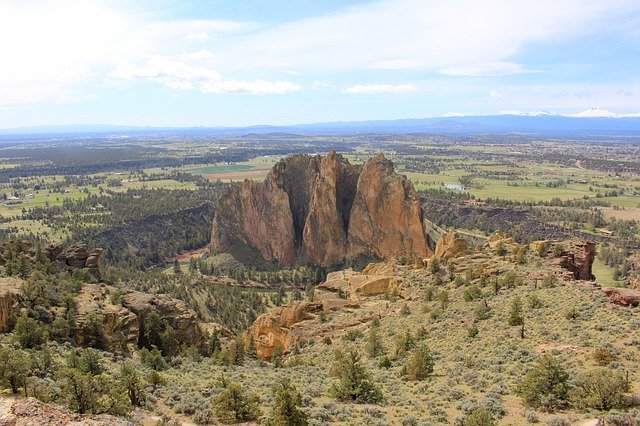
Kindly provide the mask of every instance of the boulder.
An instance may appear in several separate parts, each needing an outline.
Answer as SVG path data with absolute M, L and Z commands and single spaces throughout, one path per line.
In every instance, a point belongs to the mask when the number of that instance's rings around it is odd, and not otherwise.
M 21 279 L 12 277 L 2 277 L 0 280 L 0 333 L 5 333 L 11 331 L 15 322 L 16 317 L 20 315 L 21 309 L 24 307 L 22 294 L 21 290 L 23 282 Z
M 610 302 L 617 305 L 624 306 L 636 306 L 640 305 L 640 290 L 636 290 L 627 288 L 607 287 L 603 287 L 602 291 L 610 297 Z
M 456 231 L 450 231 L 442 236 L 437 242 L 434 255 L 436 258 L 449 259 L 464 256 L 468 251 L 469 245 Z
M 279 307 L 272 310 L 259 316 L 253 324 L 243 335 L 244 346 L 248 346 L 250 340 L 252 339 L 258 357 L 265 360 L 270 360 L 275 348 L 279 347 L 285 352 L 290 351 L 294 344 L 300 340 L 302 336 L 302 331 L 295 326 L 304 321 L 315 319 L 317 313 L 322 310 L 322 303 L 302 301 L 294 301 L 285 306 Z
M 255 183 L 248 180 L 234 188 L 221 199 L 213 221 L 210 248 L 212 252 L 235 251 L 242 247 L 254 249 L 266 260 L 275 260 L 285 266 L 300 264 L 331 265 L 362 255 L 370 257 L 397 257 L 424 258 L 429 252 L 426 240 L 421 209 L 417 195 L 410 181 L 394 172 L 393 164 L 381 155 L 368 160 L 364 166 L 353 165 L 333 151 L 326 156 L 295 155 L 282 160 L 273 167 L 264 182 Z

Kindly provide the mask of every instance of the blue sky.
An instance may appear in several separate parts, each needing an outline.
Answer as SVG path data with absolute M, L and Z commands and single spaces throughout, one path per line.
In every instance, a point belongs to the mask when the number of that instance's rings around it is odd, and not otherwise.
M 201 126 L 304 123 L 308 122 L 406 118 L 464 114 L 532 113 L 539 110 L 571 115 L 596 106 L 621 115 L 640 113 L 640 3 L 636 0 L 379 0 L 215 0 L 209 1 L 169 0 L 0 0 L 0 128 L 34 125 L 92 123 L 142 125 Z

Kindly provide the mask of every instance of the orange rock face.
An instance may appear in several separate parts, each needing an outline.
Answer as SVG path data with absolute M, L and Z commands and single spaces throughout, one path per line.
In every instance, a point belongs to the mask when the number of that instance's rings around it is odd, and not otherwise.
M 404 177 L 394 172 L 393 163 L 381 154 L 366 162 L 359 177 L 348 230 L 349 250 L 349 258 L 361 254 L 373 254 L 382 258 L 389 257 L 424 257 L 429 255 L 425 236 L 422 212 L 417 194 L 411 182 Z
M 380 257 L 424 257 L 428 252 L 420 204 L 412 184 L 405 177 L 395 173 L 391 162 L 380 155 L 367 161 L 364 166 L 352 165 L 334 151 L 323 157 L 300 155 L 287 158 L 276 164 L 263 183 L 245 182 L 228 193 L 221 201 L 213 222 L 211 248 L 213 252 L 228 251 L 239 244 L 254 248 L 267 260 L 276 260 L 284 266 L 302 263 L 325 265 L 337 263 L 362 254 Z
M 262 359 L 269 360 L 275 348 L 279 347 L 284 351 L 288 351 L 299 339 L 299 333 L 296 329 L 295 325 L 306 320 L 310 320 L 315 318 L 315 313 L 318 313 L 322 308 L 322 303 L 313 303 L 302 301 L 296 301 L 275 309 L 259 316 L 254 323 L 245 333 L 243 337 L 246 347 L 250 339 L 253 339 L 257 356 Z
M 468 245 L 466 241 L 459 236 L 455 231 L 451 231 L 441 237 L 441 238 L 437 243 L 434 256 L 438 258 L 448 259 L 463 256 L 468 252 Z

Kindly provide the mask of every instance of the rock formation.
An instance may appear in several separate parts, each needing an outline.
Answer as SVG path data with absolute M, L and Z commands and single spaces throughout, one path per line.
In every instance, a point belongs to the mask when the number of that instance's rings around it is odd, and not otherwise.
M 596 254 L 596 247 L 594 242 L 575 238 L 563 242 L 546 240 L 542 241 L 537 241 L 530 244 L 530 249 L 535 252 L 538 252 L 546 247 L 545 256 L 553 258 L 553 263 L 570 272 L 568 279 L 585 280 L 593 280 L 592 267 Z
M 401 296 L 402 280 L 392 275 L 378 275 L 369 267 L 362 273 L 358 273 L 350 269 L 328 273 L 325 281 L 316 287 L 316 291 L 320 293 L 324 291 L 339 293 L 343 295 L 350 301 L 356 302 L 363 297 L 374 296 L 384 294 Z M 318 298 L 322 297 L 319 293 Z
M 258 357 L 265 360 L 270 360 L 275 348 L 279 347 L 286 353 L 290 351 L 296 343 L 316 337 L 319 330 L 314 329 L 313 324 L 317 323 L 318 314 L 322 311 L 327 314 L 333 311 L 343 311 L 347 309 L 357 309 L 361 307 L 360 303 L 370 302 L 382 299 L 374 296 L 391 295 L 403 296 L 402 279 L 396 276 L 393 265 L 385 263 L 372 263 L 365 268 L 361 274 L 350 269 L 329 273 L 325 282 L 315 288 L 313 302 L 303 301 L 294 301 L 284 306 L 276 308 L 259 316 L 243 336 L 245 346 L 249 346 L 249 340 L 253 339 L 253 343 Z M 336 331 L 336 323 L 327 325 L 330 331 Z
M 98 313 L 104 327 L 109 350 L 119 350 L 130 344 L 139 345 L 143 344 L 144 317 L 150 310 L 155 310 L 175 329 L 180 340 L 198 346 L 203 343 L 204 338 L 199 326 L 195 312 L 187 308 L 184 302 L 162 294 L 150 294 L 133 291 L 123 295 L 121 304 L 113 304 L 108 296 L 118 290 L 114 287 L 92 284 L 85 284 L 76 299 L 78 310 L 76 318 L 76 326 L 73 333 L 76 343 L 82 346 L 86 345 L 90 338 L 89 319 L 93 313 Z
M 147 313 L 153 310 L 158 312 L 176 332 L 180 340 L 199 347 L 204 341 L 204 337 L 200 328 L 195 311 L 188 308 L 185 302 L 171 297 L 165 294 L 152 294 L 133 291 L 124 295 L 122 301 L 122 306 L 134 313 L 138 320 L 138 326 L 139 330 L 144 330 L 144 320 Z M 140 333 L 138 339 L 138 343 L 142 344 L 142 333 Z
M 293 326 L 306 320 L 310 320 L 315 318 L 315 313 L 322 311 L 322 303 L 318 303 L 302 301 L 294 301 L 285 306 L 280 307 L 259 316 L 251 327 L 245 332 L 244 337 L 245 346 L 248 346 L 249 339 L 253 339 L 257 356 L 262 359 L 270 360 L 275 348 L 279 347 L 284 351 L 288 351 L 299 339 L 299 331 Z
M 109 299 L 109 293 L 114 292 L 115 288 L 101 286 L 94 284 L 85 284 L 76 298 L 78 310 L 75 321 L 76 325 L 73 331 L 73 336 L 76 343 L 81 346 L 88 346 L 91 330 L 89 329 L 91 316 L 97 313 L 102 321 L 107 339 L 108 349 L 115 350 L 124 348 L 129 344 L 137 344 L 140 332 L 138 317 L 128 309 L 118 304 L 113 304 Z
M 223 197 L 215 215 L 212 228 L 211 251 L 216 252 L 248 247 L 257 250 L 265 260 L 275 260 L 285 266 L 303 263 L 329 265 L 360 256 L 424 258 L 429 253 L 424 230 L 422 213 L 416 192 L 410 181 L 394 172 L 393 163 L 380 155 L 368 160 L 363 166 L 351 164 L 333 151 L 326 156 L 297 155 L 283 159 L 274 166 L 263 183 L 255 183 L 247 180 Z
M 102 248 L 96 248 L 90 251 L 87 248 L 85 244 L 74 244 L 65 249 L 63 245 L 59 243 L 52 243 L 42 249 L 41 254 L 47 259 L 52 262 L 56 262 L 60 267 L 67 268 L 85 269 L 98 281 L 102 280 L 99 267 L 99 262 L 103 252 Z M 19 255 L 23 259 L 31 263 L 35 262 L 39 254 L 38 249 L 28 242 L 22 241 L 9 241 L 0 245 L 0 266 L 5 265 L 6 261 L 13 256 Z
M 23 306 L 23 300 L 21 290 L 23 281 L 21 279 L 12 277 L 0 278 L 0 333 L 4 333 L 10 331 L 13 327 L 16 317 L 18 317 Z
M 86 269 L 96 280 L 100 281 L 101 277 L 99 266 L 99 262 L 104 250 L 100 248 L 96 248 L 90 251 L 87 248 L 85 244 L 78 243 L 70 246 L 65 250 L 60 244 L 55 243 L 46 247 L 44 251 L 51 261 L 56 261 L 64 266 L 79 269 Z
M 602 291 L 610 297 L 610 302 L 617 305 L 624 306 L 636 306 L 640 305 L 640 290 L 636 290 L 627 288 L 607 287 L 603 287 Z
M 448 259 L 455 258 L 465 255 L 468 250 L 468 243 L 460 237 L 458 233 L 454 231 L 450 231 L 442 236 L 437 242 L 434 256 L 438 258 Z

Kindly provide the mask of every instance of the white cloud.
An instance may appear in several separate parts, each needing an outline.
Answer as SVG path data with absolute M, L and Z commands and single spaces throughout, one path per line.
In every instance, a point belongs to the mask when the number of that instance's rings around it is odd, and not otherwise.
M 212 93 L 221 94 L 225 93 L 262 95 L 269 94 L 284 94 L 299 91 L 302 86 L 288 81 L 281 81 L 271 82 L 263 80 L 236 80 L 223 77 L 219 72 L 206 67 L 188 64 L 178 59 L 170 57 L 152 57 L 143 67 L 127 63 L 120 64 L 115 70 L 110 73 L 110 77 L 127 80 L 147 80 L 159 83 L 175 90 L 197 89 L 204 93 Z
M 366 95 L 377 94 L 400 94 L 413 92 L 417 90 L 413 84 L 368 84 L 364 85 L 356 85 L 345 88 L 342 92 L 348 94 L 362 94 Z
M 486 63 L 474 64 L 458 66 L 442 69 L 439 71 L 441 74 L 453 76 L 502 76 L 530 72 L 532 71 L 525 70 L 522 65 L 509 62 L 490 62 Z
M 314 80 L 311 85 L 310 88 L 313 90 L 318 90 L 323 88 L 327 88 L 333 86 L 328 82 L 320 80 Z
M 489 94 L 491 98 L 497 100 L 506 99 L 506 95 L 502 93 L 495 90 L 491 90 Z
M 381 68 L 388 69 L 424 69 L 443 70 L 448 73 L 503 75 L 526 71 L 522 66 L 509 62 L 510 57 L 529 44 L 566 40 L 599 31 L 609 31 L 607 19 L 639 8 L 636 0 L 613 0 L 605 2 L 598 0 L 542 0 L 534 1 L 488 0 L 480 2 L 472 0 L 383 0 L 356 7 L 346 8 L 338 13 L 291 22 L 277 27 L 248 33 L 216 52 L 229 67 L 253 65 L 265 68 L 325 71 Z
M 203 41 L 209 39 L 209 36 L 207 32 L 201 32 L 197 33 L 189 33 L 181 38 L 183 39 L 181 40 L 198 40 Z
M 196 52 L 179 54 L 179 58 L 182 60 L 189 61 L 197 60 L 214 58 L 214 57 L 213 53 L 208 50 L 204 49 L 202 49 Z

